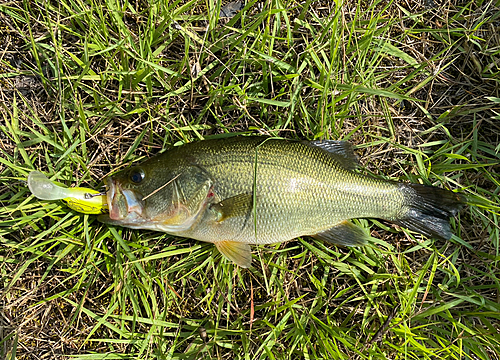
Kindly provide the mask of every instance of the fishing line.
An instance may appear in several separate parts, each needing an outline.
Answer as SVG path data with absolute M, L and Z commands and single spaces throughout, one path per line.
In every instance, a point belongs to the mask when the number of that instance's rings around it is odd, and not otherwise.
M 96 193 L 96 194 L 89 193 L 85 193 L 84 196 L 85 199 L 91 199 L 97 196 L 103 196 L 107 195 L 107 194 L 106 190 L 105 192 Z

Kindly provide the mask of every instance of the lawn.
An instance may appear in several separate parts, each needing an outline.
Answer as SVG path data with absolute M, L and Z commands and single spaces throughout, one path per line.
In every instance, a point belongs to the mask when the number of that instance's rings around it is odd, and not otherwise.
M 446 1 L 430 0 L 380 1 L 246 0 L 237 14 L 227 18 L 227 1 L 207 0 L 3 0 L 0 9 L 0 359 L 477 359 L 500 359 L 500 1 Z M 256 134 L 301 140 L 338 139 L 353 142 L 364 172 L 381 178 L 445 187 L 468 196 L 469 203 L 451 223 L 454 234 L 450 241 L 431 239 L 376 219 L 356 220 L 374 239 L 364 248 L 341 248 L 307 237 L 276 245 L 253 247 L 253 267 L 243 270 L 224 259 L 213 245 L 159 233 L 102 225 L 94 215 L 81 215 L 57 201 L 39 201 L 30 194 L 25 182 L 28 172 L 38 169 L 62 184 L 99 189 L 105 176 L 174 146 L 202 139 L 241 134 Z

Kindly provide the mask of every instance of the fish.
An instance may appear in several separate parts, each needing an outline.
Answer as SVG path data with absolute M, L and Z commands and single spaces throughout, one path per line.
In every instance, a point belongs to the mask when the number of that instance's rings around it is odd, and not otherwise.
M 252 258 L 250 245 L 281 243 L 298 237 L 309 236 L 340 246 L 364 246 L 371 236 L 349 220 L 360 218 L 379 218 L 429 237 L 449 240 L 452 235 L 449 219 L 457 214 L 466 202 L 465 195 L 438 187 L 391 181 L 363 174 L 353 147 L 349 142 L 333 140 L 299 141 L 257 136 L 237 136 L 229 138 L 210 139 L 184 144 L 150 158 L 141 164 L 133 166 L 105 179 L 109 213 L 98 217 L 102 223 L 136 229 L 144 229 L 164 232 L 172 235 L 213 243 L 223 256 L 243 268 L 251 267 Z

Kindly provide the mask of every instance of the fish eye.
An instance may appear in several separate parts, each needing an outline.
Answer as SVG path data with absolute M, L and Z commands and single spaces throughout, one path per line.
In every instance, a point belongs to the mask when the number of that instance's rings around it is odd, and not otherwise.
M 130 171 L 129 177 L 130 181 L 136 184 L 138 184 L 142 182 L 145 177 L 145 175 L 144 171 L 140 168 L 135 168 Z

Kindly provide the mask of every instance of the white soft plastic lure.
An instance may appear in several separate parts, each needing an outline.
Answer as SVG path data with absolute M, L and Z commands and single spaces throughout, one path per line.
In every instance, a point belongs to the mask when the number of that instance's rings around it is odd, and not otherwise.
M 106 195 L 101 195 L 98 191 L 91 189 L 79 187 L 71 188 L 65 188 L 55 184 L 42 173 L 38 171 L 33 171 L 29 173 L 27 182 L 30 190 L 34 196 L 41 200 L 61 200 L 67 204 L 67 206 L 76 211 L 87 214 L 101 214 L 107 212 L 108 208 Z

